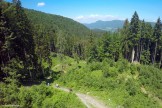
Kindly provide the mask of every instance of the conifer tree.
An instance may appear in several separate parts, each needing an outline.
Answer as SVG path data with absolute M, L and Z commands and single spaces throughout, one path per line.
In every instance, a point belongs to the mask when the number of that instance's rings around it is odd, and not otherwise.
M 130 33 L 130 40 L 132 44 L 131 48 L 132 50 L 132 55 L 131 60 L 132 62 L 136 61 L 139 62 L 140 52 L 140 44 L 139 46 L 140 38 L 140 29 L 139 18 L 137 13 L 136 10 L 131 20 L 130 25 L 130 29 L 129 27 Z
M 131 57 L 130 50 L 129 46 L 132 46 L 130 45 L 129 36 L 129 22 L 127 18 L 124 23 L 123 29 L 121 30 L 122 36 L 123 36 L 121 42 L 122 40 L 122 51 L 124 58 L 130 60 L 130 55 Z
M 34 65 L 32 64 L 37 64 L 37 59 L 34 58 L 36 58 L 34 48 L 35 50 L 35 46 L 33 38 L 33 33 L 32 28 L 30 22 L 27 17 L 22 7 L 21 8 L 21 4 L 20 0 L 16 0 L 15 9 L 16 7 L 16 16 L 17 22 L 16 27 L 17 25 L 16 29 L 16 33 L 15 33 L 17 37 L 15 38 L 17 39 L 15 39 L 18 45 L 19 46 L 15 48 L 18 53 L 18 54 L 22 61 L 23 60 L 24 65 L 28 71 L 30 75 L 31 78 L 33 78 L 32 72 L 31 74 L 29 67 L 30 69 L 30 67 L 34 68 Z
M 152 64 L 154 64 L 156 60 L 157 55 L 159 55 L 158 50 L 161 45 L 160 44 L 161 31 L 162 27 L 161 26 L 161 22 L 160 18 L 158 18 L 154 28 L 153 37 L 152 47 L 151 52 L 151 60 Z
M 9 28 L 8 21 L 8 19 L 5 14 L 5 9 L 6 11 L 7 7 L 6 3 L 2 1 L 0 4 L 0 68 L 1 66 L 0 70 L 0 74 L 1 72 L 3 77 L 4 75 L 2 71 L 2 68 L 4 68 L 6 63 L 11 60 L 12 55 L 11 55 L 13 52 L 11 46 L 13 45 L 11 45 L 13 38 L 13 34 Z
M 152 35 L 152 28 L 150 24 L 145 22 L 144 20 L 140 23 L 141 25 L 140 33 L 141 31 L 140 36 L 141 34 L 140 43 L 140 63 L 147 64 L 151 63 L 150 62 L 150 50 L 149 46 L 150 48 L 151 39 L 150 39 Z

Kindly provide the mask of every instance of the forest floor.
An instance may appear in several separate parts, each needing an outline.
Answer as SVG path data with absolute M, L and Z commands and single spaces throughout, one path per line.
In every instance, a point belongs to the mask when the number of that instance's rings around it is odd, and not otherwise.
M 110 108 L 108 107 L 102 103 L 102 102 L 87 94 L 85 94 L 73 91 L 71 89 L 60 87 L 53 87 L 59 89 L 66 92 L 72 92 L 76 94 L 77 96 L 87 108 Z

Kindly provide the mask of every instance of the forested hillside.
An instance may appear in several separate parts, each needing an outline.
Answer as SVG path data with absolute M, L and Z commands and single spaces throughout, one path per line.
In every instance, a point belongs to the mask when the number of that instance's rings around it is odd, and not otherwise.
M 46 30 L 46 31 L 55 30 L 55 31 L 60 30 L 65 33 L 65 35 L 71 36 L 75 35 L 73 36 L 79 36 L 83 37 L 89 35 L 90 32 L 88 28 L 81 24 L 73 20 L 62 16 L 50 14 L 45 13 L 38 11 L 33 10 L 25 9 L 25 14 L 26 12 L 27 16 L 32 23 L 36 26 L 37 25 L 43 26 Z
M 66 93 L 52 88 L 50 84 L 56 81 L 58 83 L 76 90 L 80 90 L 83 92 L 90 91 L 93 95 L 97 96 L 109 105 L 110 104 L 113 103 L 112 107 L 124 107 L 128 108 L 135 107 L 160 107 L 162 100 L 162 69 L 162 26 L 160 18 L 157 18 L 157 23 L 153 26 L 141 19 L 135 11 L 130 21 L 126 19 L 122 28 L 115 32 L 91 31 L 81 24 L 67 18 L 60 16 L 48 14 L 32 10 L 24 9 L 21 5 L 20 0 L 13 0 L 12 4 L 2 0 L 0 2 L 0 105 L 18 105 L 18 107 L 28 107 L 32 108 L 45 107 L 54 107 L 58 108 L 63 107 L 76 108 L 84 106 L 73 93 Z M 31 85 L 35 83 L 39 84 L 43 82 L 41 85 L 33 86 L 26 86 L 27 84 Z M 111 98 L 111 103 L 109 99 Z

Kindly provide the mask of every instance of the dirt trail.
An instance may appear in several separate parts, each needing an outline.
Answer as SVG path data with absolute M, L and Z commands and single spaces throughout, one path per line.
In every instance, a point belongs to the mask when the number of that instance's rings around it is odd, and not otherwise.
M 82 102 L 87 108 L 108 108 L 108 107 L 104 105 L 104 104 L 93 97 L 86 94 L 85 94 L 74 92 Z M 62 90 L 66 92 L 70 92 L 70 90 L 66 88 L 60 87 L 54 87 L 61 90 Z
M 94 108 L 109 108 L 107 107 L 102 103 L 95 99 L 94 97 L 87 95 L 79 93 L 76 93 L 76 94 L 87 107 L 87 108 L 91 108 L 92 105 Z

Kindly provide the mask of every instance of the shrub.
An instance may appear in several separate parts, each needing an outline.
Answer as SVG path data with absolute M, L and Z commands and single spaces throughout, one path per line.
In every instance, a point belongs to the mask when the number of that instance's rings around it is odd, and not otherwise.
M 93 63 L 89 64 L 89 67 L 90 71 L 99 70 L 101 70 L 102 66 L 100 62 L 91 62 Z
M 80 99 L 77 99 L 75 95 L 70 93 L 66 93 L 61 91 L 55 90 L 55 94 L 51 97 L 50 98 L 46 98 L 43 102 L 43 108 L 84 108 L 84 105 L 78 100 Z
M 126 89 L 128 92 L 130 96 L 132 96 L 136 95 L 139 91 L 139 87 L 138 86 L 133 79 L 128 79 L 126 83 Z
M 127 71 L 129 69 L 128 65 L 128 61 L 124 59 L 123 59 L 119 61 L 118 60 L 117 65 L 118 71 L 121 73 Z
M 135 64 L 131 64 L 130 67 L 131 74 L 134 75 L 137 70 L 137 66 Z

